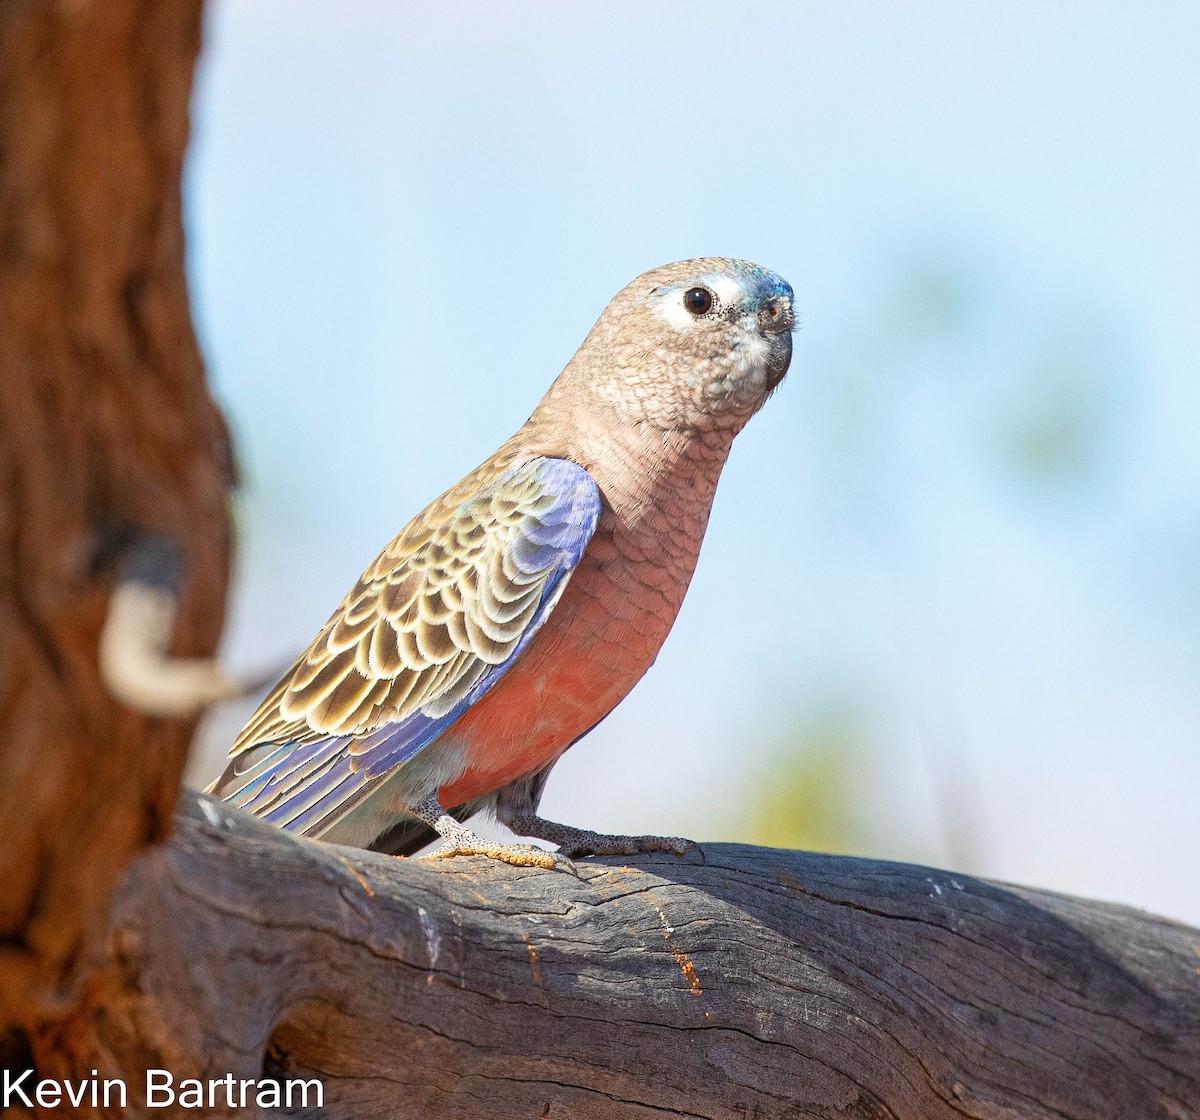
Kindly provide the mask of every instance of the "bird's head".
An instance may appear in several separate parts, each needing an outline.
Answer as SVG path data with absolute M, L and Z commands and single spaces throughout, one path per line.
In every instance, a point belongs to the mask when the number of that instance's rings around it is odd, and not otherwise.
M 750 262 L 718 258 L 703 258 L 666 265 L 641 275 L 613 298 L 559 381 L 561 387 L 613 409 L 620 420 L 669 430 L 737 432 L 762 405 L 785 376 L 790 362 L 795 321 L 792 287 L 779 276 Z

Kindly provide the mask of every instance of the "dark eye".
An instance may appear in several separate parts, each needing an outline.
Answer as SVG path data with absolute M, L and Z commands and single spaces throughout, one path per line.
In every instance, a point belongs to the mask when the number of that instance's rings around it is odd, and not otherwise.
M 711 310 L 713 303 L 713 294 L 705 287 L 695 287 L 688 290 L 684 296 L 684 304 L 689 312 L 698 316 L 706 314 Z

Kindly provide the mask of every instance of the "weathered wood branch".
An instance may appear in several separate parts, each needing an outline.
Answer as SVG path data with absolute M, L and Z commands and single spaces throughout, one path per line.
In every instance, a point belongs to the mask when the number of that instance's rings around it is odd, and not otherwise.
M 117 900 L 107 990 L 90 1021 L 72 1024 L 72 1039 L 95 1038 L 95 1054 L 76 1054 L 75 1067 L 119 1068 L 136 1087 L 144 1067 L 170 1067 L 180 1076 L 318 1076 L 326 1086 L 322 1116 L 339 1117 L 771 1117 L 1190 1118 L 1200 1116 L 1200 932 L 1144 913 L 914 866 L 726 845 L 707 846 L 703 858 L 580 862 L 580 878 L 471 860 L 402 860 L 299 840 L 210 801 L 188 797 L 174 838 L 136 864 Z

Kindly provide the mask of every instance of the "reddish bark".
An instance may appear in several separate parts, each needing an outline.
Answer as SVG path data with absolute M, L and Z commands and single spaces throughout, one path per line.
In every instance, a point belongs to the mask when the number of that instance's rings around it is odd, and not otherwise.
M 104 688 L 97 669 L 97 643 L 119 552 L 138 533 L 151 531 L 171 539 L 183 555 L 185 572 L 176 644 L 179 653 L 211 653 L 221 631 L 230 541 L 227 500 L 231 471 L 226 428 L 208 392 L 188 307 L 180 194 L 193 68 L 200 43 L 201 0 L 11 0 L 0 5 L 0 634 L 0 822 L 0 1039 L 13 1028 L 34 1029 L 72 1005 L 81 995 L 79 964 L 105 922 L 115 881 L 137 851 L 168 833 L 192 723 L 150 719 L 123 709 Z

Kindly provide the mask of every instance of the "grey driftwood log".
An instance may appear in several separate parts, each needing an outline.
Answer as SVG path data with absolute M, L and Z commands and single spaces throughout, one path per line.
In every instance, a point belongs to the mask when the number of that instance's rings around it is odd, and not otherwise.
M 320 1076 L 326 1089 L 322 1116 L 452 1118 L 851 1117 L 870 1120 L 948 1117 L 1196 1120 L 1200 1115 L 1200 931 L 1141 912 L 909 865 L 726 845 L 705 846 L 704 857 L 581 861 L 579 877 L 470 859 L 436 862 L 398 859 L 296 839 L 205 798 L 185 794 L 177 831 L 167 844 L 137 861 L 117 897 L 111 946 L 129 998 L 105 1000 L 95 1027 L 106 1055 L 121 1055 L 129 1078 L 132 1042 L 143 1048 L 137 1060 L 196 1076 Z

